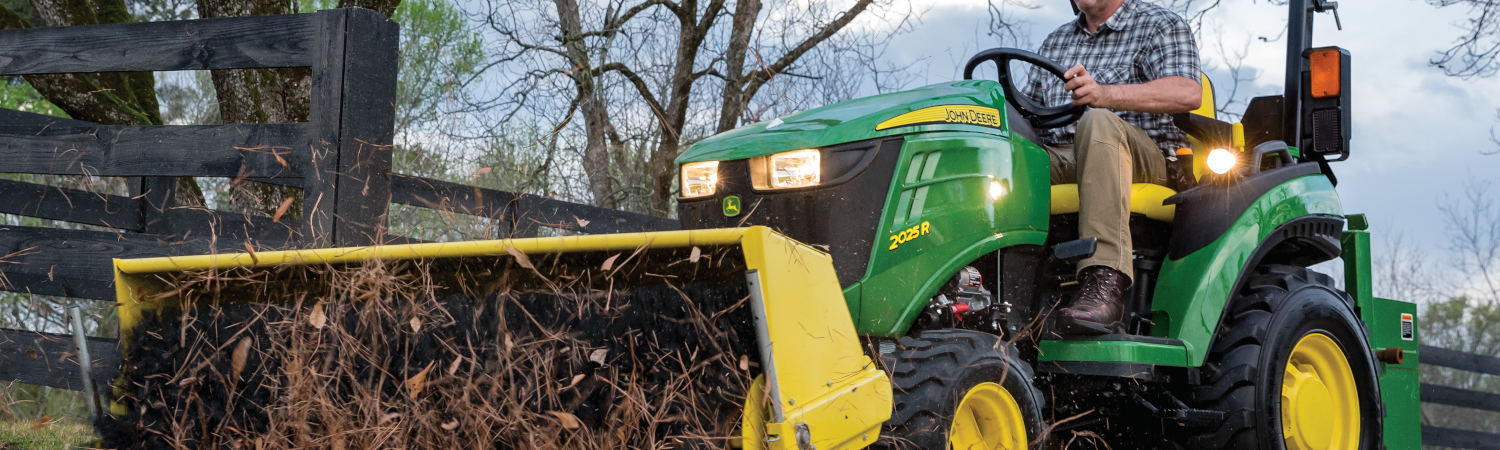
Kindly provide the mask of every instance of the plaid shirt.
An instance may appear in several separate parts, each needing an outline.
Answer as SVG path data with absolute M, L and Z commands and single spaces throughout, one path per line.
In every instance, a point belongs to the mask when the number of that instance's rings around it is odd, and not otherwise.
M 1182 76 L 1198 82 L 1200 75 L 1198 53 L 1194 37 L 1189 25 L 1177 14 L 1143 0 L 1125 0 L 1120 8 L 1100 26 L 1096 34 L 1088 33 L 1084 17 L 1081 13 L 1076 20 L 1064 24 L 1046 38 L 1039 51 L 1041 55 L 1056 62 L 1065 69 L 1081 63 L 1099 84 L 1139 84 L 1170 76 Z M 1169 156 L 1175 153 L 1175 149 L 1188 146 L 1184 133 L 1172 123 L 1170 115 L 1117 110 L 1121 118 L 1145 131 Z M 1071 94 L 1064 90 L 1061 80 L 1037 67 L 1032 67 L 1026 94 L 1047 106 L 1071 104 Z M 1055 145 L 1072 143 L 1076 132 L 1075 125 L 1040 131 L 1045 144 Z

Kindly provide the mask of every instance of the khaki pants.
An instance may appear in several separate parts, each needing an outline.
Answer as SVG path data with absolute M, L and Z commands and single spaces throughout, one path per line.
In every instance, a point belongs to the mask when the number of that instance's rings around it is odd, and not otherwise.
M 1077 124 L 1077 134 L 1073 145 L 1045 146 L 1051 160 L 1051 180 L 1053 184 L 1079 183 L 1079 237 L 1097 237 L 1096 253 L 1079 262 L 1078 269 L 1101 265 L 1114 269 L 1133 279 L 1132 244 L 1129 228 L 1130 183 L 1151 183 L 1162 184 L 1167 182 L 1166 161 L 1157 144 L 1140 129 L 1124 121 L 1111 111 L 1103 109 L 1089 109 Z

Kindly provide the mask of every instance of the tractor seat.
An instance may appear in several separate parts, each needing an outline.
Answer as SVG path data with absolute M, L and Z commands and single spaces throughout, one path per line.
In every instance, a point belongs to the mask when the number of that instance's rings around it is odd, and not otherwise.
M 1146 183 L 1134 183 L 1131 188 L 1130 212 L 1141 214 L 1151 219 L 1163 222 L 1171 222 L 1175 215 L 1175 205 L 1163 205 L 1164 200 L 1177 193 L 1172 189 L 1161 185 Z M 1050 215 L 1078 213 L 1079 209 L 1078 184 L 1060 184 L 1051 186 L 1051 194 Z

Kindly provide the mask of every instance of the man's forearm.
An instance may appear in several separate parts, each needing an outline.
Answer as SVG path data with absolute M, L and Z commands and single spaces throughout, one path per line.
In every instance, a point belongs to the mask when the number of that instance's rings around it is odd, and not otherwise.
M 1104 86 L 1109 92 L 1101 102 L 1093 106 L 1117 110 L 1172 114 L 1188 112 L 1198 108 L 1201 104 L 1202 88 L 1196 81 L 1180 76 L 1171 76 L 1140 84 L 1118 84 Z

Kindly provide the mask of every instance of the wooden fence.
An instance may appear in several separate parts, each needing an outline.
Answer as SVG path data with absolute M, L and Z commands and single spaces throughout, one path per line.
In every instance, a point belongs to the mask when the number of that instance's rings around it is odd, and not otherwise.
M 1420 364 L 1443 367 L 1500 377 L 1500 358 L 1423 345 L 1419 350 Z M 1419 395 L 1423 403 L 1439 404 L 1486 411 L 1500 412 L 1500 394 L 1467 390 L 1428 383 L 1420 383 Z M 1500 449 L 1500 434 L 1478 431 L 1429 426 L 1424 424 L 1421 432 L 1424 445 L 1477 449 Z
M 259 249 L 359 245 L 407 240 L 386 231 L 389 204 L 395 203 L 492 218 L 500 224 L 496 237 L 530 236 L 541 226 L 590 233 L 676 229 L 676 221 L 537 197 L 391 173 L 397 64 L 398 25 L 375 11 L 350 7 L 307 14 L 0 31 L 0 75 L 280 68 L 307 68 L 311 71 L 310 116 L 305 123 L 138 126 L 103 125 L 0 108 L 0 173 L 124 177 L 129 195 L 115 195 L 0 179 L 0 213 L 87 225 L 93 230 L 0 225 L 0 290 L 102 301 L 114 300 L 112 259 L 242 251 L 247 245 Z M 225 177 L 301 188 L 302 217 L 280 219 L 173 204 L 177 177 Z M 72 337 L 29 330 L 0 329 L 0 380 L 80 390 L 81 385 Z M 101 387 L 114 376 L 120 358 L 114 339 L 90 339 L 93 379 Z

